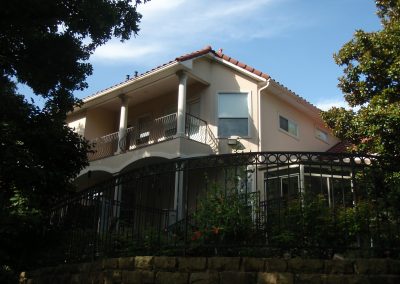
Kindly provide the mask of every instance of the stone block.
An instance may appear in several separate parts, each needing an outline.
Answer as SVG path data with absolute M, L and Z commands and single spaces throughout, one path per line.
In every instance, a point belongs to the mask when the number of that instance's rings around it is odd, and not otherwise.
M 252 284 L 256 283 L 256 273 L 248 272 L 225 271 L 224 271 L 219 273 L 220 277 L 220 284 L 240 284 L 244 283 L 248 284 Z
M 161 256 L 159 257 L 155 257 L 154 260 L 154 266 L 156 270 L 169 271 L 175 271 L 176 269 L 176 258 L 174 257 L 169 257 Z
M 138 269 L 149 270 L 153 269 L 153 265 L 154 257 L 152 256 L 136 256 L 135 259 L 135 269 Z
M 140 271 L 122 271 L 122 283 L 125 284 L 131 284 L 142 283 L 142 272 Z
M 244 271 L 253 271 L 260 272 L 264 271 L 264 266 L 265 262 L 264 259 L 261 258 L 245 257 L 242 260 L 242 266 Z
M 119 264 L 119 268 L 121 269 L 128 270 L 134 270 L 135 266 L 135 258 L 133 257 L 122 257 L 118 259 Z
M 289 272 L 300 273 L 319 273 L 323 272 L 324 266 L 324 262 L 323 260 L 315 259 L 308 259 L 295 258 L 288 260 L 288 270 Z
M 189 283 L 192 284 L 219 284 L 219 274 L 216 272 L 194 272 L 196 273 L 191 273 L 190 276 Z
M 391 274 L 400 274 L 400 260 L 389 259 L 387 260 L 388 268 L 388 273 Z
M 259 273 L 258 274 L 258 279 L 257 284 L 294 284 L 294 277 L 292 273 L 273 273 L 265 272 L 261 272 Z
M 155 283 L 158 284 L 187 284 L 188 282 L 189 274 L 185 272 L 157 272 L 156 275 Z
M 326 274 L 350 274 L 354 273 L 353 265 L 353 261 L 347 260 L 326 260 L 325 263 L 325 268 L 324 270 Z
M 109 284 L 120 283 L 122 280 L 122 271 L 118 270 L 109 270 L 104 272 L 104 279 L 106 284 L 111 283 Z
M 99 272 L 103 270 L 103 261 L 101 260 L 102 261 L 97 261 L 92 263 L 91 266 L 91 271 L 95 272 L 98 271 L 99 271 Z
M 155 280 L 155 272 L 153 271 L 141 271 L 141 276 L 142 284 L 154 284 Z
M 240 258 L 238 257 L 212 257 L 208 259 L 208 268 L 209 270 L 218 271 L 238 271 L 240 266 Z
M 322 275 L 321 278 L 323 284 L 368 284 L 372 283 L 366 276 L 356 275 Z
M 106 258 L 108 259 L 103 259 L 102 263 L 102 267 L 104 270 L 113 269 L 117 269 L 119 264 L 119 259 L 117 258 Z
M 105 280 L 104 279 L 104 272 L 100 271 L 94 271 L 89 274 L 89 282 L 87 283 L 96 284 L 103 284 Z
M 374 284 L 396 284 L 400 283 L 400 275 L 369 275 L 369 283 Z
M 277 259 L 271 258 L 267 258 L 269 259 L 265 259 L 265 271 L 268 272 L 286 272 L 287 270 L 287 261 L 283 259 L 281 259 L 275 258 Z
M 384 274 L 388 273 L 388 261 L 385 259 L 356 259 L 356 260 L 354 264 L 354 270 L 356 274 Z
M 178 267 L 179 271 L 193 272 L 194 271 L 202 271 L 206 269 L 207 263 L 207 259 L 204 257 L 181 257 L 179 258 L 178 259 Z
M 295 277 L 295 283 L 298 284 L 322 284 L 321 275 L 319 274 L 296 274 Z

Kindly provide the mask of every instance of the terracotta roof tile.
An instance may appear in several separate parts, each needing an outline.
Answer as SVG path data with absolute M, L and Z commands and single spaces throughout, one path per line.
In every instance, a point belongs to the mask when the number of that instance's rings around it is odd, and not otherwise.
M 334 153 L 341 153 L 350 152 L 347 150 L 353 146 L 351 143 L 344 141 L 342 141 L 338 143 L 334 145 L 334 146 L 327 150 L 327 152 Z
M 129 79 L 105 89 L 85 98 L 85 100 L 95 97 L 107 91 L 124 84 L 130 82 L 132 82 L 157 70 L 177 62 L 181 62 L 199 57 L 205 55 L 209 53 L 220 59 L 224 60 L 241 68 L 254 74 L 267 80 L 271 78 L 269 75 L 248 65 L 233 58 L 225 54 L 220 50 L 216 51 L 212 49 L 212 47 L 208 45 L 202 49 L 177 57 L 173 60 L 166 63 L 158 66 L 135 77 Z M 278 82 L 274 80 L 277 83 L 284 88 L 297 97 L 297 101 L 302 104 L 310 105 L 316 108 L 315 106 L 286 87 Z

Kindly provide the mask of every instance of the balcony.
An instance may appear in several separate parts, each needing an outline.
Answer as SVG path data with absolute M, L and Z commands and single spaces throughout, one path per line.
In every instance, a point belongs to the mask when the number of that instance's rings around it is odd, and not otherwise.
M 93 152 L 88 154 L 89 161 L 94 161 L 122 153 L 170 140 L 177 138 L 177 113 L 173 113 L 141 124 L 140 126 L 127 128 L 126 133 L 122 139 L 119 139 L 119 133 L 115 132 L 92 140 L 90 142 L 93 146 Z M 218 144 L 217 140 L 210 129 L 206 121 L 192 115 L 186 113 L 185 132 L 185 138 L 210 146 L 213 152 L 217 151 Z

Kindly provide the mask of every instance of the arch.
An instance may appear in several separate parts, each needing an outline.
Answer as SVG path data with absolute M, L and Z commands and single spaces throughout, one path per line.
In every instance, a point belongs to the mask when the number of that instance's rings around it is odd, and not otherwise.
M 126 165 L 119 171 L 119 173 L 123 173 L 131 170 L 147 166 L 147 165 L 151 165 L 164 162 L 169 161 L 169 159 L 164 157 L 156 157 L 154 156 L 150 157 L 143 158 L 133 161 Z
M 78 191 L 80 191 L 87 188 L 102 182 L 109 179 L 113 177 L 113 176 L 110 172 L 99 170 L 89 170 L 84 173 L 79 175 L 73 182 L 73 184 L 77 187 Z

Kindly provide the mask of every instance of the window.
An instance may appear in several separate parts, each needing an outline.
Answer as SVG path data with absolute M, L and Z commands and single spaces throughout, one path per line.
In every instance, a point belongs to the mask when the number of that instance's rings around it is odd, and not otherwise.
M 325 132 L 319 129 L 316 129 L 316 137 L 321 140 L 325 142 L 328 142 L 328 134 Z
M 298 135 L 298 128 L 297 124 L 292 121 L 291 121 L 286 118 L 282 116 L 279 116 L 279 125 L 280 129 L 281 129 L 287 132 L 292 135 L 297 137 Z
M 248 118 L 249 114 L 248 107 L 248 93 L 220 93 L 218 96 L 218 137 L 243 136 L 248 136 Z

